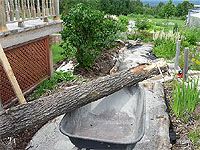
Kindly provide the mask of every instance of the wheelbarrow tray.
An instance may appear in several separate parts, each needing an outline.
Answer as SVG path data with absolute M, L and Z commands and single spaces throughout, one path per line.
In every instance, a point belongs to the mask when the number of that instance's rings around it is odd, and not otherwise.
M 145 126 L 145 95 L 144 91 L 141 87 L 137 85 L 137 86 L 128 87 L 121 89 L 121 90 L 99 100 L 91 103 L 72 112 L 66 114 L 63 118 L 60 123 L 60 130 L 64 135 L 68 136 L 70 140 L 75 146 L 79 148 L 96 149 L 124 149 L 133 149 L 137 143 L 141 140 L 144 134 Z

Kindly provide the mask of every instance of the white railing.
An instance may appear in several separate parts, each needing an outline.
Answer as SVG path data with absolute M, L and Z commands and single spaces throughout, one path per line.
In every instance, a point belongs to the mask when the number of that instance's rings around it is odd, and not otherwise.
M 19 22 L 20 23 L 25 21 L 28 20 L 40 18 L 44 20 L 44 21 L 49 20 L 44 18 L 53 17 L 55 21 L 59 19 L 59 0 L 0 0 L 0 29 L 1 31 L 1 27 L 5 26 L 5 23 Z

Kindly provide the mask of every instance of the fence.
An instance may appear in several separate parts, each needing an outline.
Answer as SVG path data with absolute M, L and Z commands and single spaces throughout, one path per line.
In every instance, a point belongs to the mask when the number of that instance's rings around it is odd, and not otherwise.
M 49 43 L 48 41 L 49 37 L 47 36 L 45 37 L 28 42 L 12 47 L 5 49 L 5 53 L 11 65 L 13 71 L 20 86 L 20 87 L 24 94 L 28 92 L 38 84 L 45 79 L 50 76 L 49 55 Z M 4 107 L 8 106 L 14 102 L 16 101 L 16 96 L 11 84 L 0 62 L 0 74 L 1 78 L 0 83 L 0 98 Z
M 43 19 L 49 17 L 54 17 L 55 20 L 59 18 L 59 0 L 0 0 L 0 28 L 5 28 L 7 22 L 8 23 L 16 22 L 20 23 L 24 21 L 34 19 L 41 18 Z

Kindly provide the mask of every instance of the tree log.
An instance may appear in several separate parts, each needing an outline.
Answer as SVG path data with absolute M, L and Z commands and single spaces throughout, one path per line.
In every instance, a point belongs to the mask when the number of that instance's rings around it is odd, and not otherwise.
M 155 63 L 143 64 L 139 66 L 129 70 L 124 71 L 103 77 L 101 77 L 96 80 L 91 81 L 75 87 L 68 90 L 65 90 L 50 96 L 37 99 L 37 100 L 26 103 L 28 104 L 19 105 L 15 107 L 4 110 L 0 112 L 0 138 L 8 137 L 14 134 L 22 131 L 26 129 L 30 129 L 36 125 L 44 123 L 62 114 L 67 113 L 87 104 L 109 95 L 121 89 L 126 86 L 130 86 L 135 85 L 142 81 L 155 75 L 160 74 L 158 67 L 164 72 L 168 71 L 168 67 L 165 61 L 162 60 Z

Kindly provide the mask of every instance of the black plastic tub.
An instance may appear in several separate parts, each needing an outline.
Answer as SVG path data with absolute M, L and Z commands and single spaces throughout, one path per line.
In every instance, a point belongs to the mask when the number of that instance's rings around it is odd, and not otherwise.
M 135 147 L 136 143 L 140 141 L 144 135 L 145 125 L 145 113 L 146 115 L 145 106 L 145 94 L 143 89 L 139 86 L 131 87 L 123 88 L 123 89 L 113 94 L 103 98 L 95 102 L 89 104 L 65 115 L 60 123 L 60 130 L 64 135 L 68 136 L 71 142 L 78 148 L 96 149 L 105 150 L 109 149 L 120 150 L 131 150 Z

